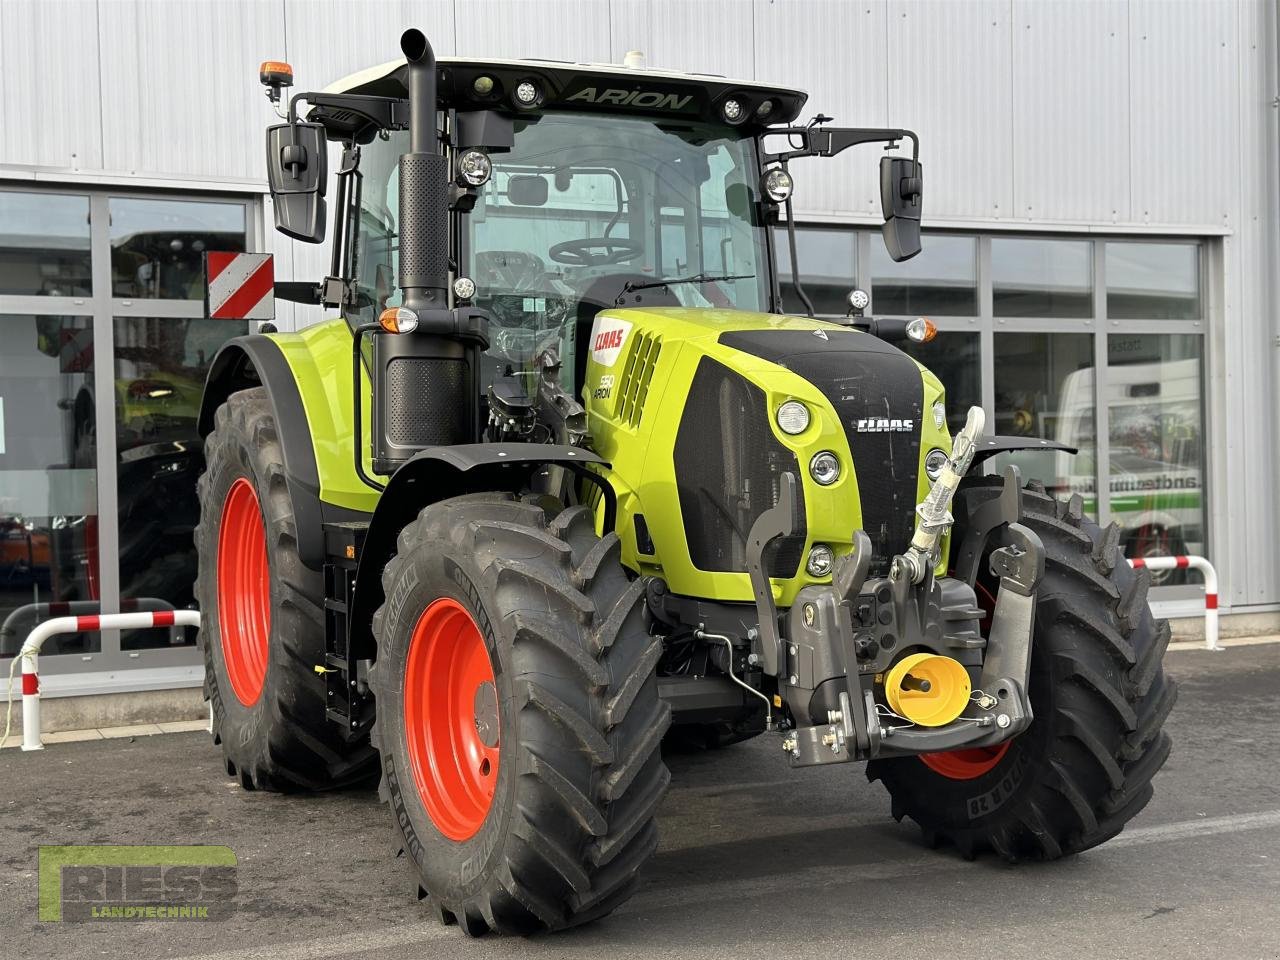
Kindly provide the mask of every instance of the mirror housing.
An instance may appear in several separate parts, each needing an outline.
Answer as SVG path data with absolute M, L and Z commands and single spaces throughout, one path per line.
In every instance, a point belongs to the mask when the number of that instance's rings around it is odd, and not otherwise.
M 327 146 L 325 130 L 322 124 L 301 122 L 271 126 L 267 130 L 266 144 L 268 183 L 274 206 L 276 229 L 287 236 L 309 243 L 319 243 L 324 240 L 326 207 L 324 197 L 327 184 Z
M 880 172 L 882 211 L 884 218 L 882 233 L 886 248 L 891 258 L 898 262 L 907 260 L 921 251 L 920 233 L 922 204 L 922 163 L 911 158 L 890 156 L 881 159 Z

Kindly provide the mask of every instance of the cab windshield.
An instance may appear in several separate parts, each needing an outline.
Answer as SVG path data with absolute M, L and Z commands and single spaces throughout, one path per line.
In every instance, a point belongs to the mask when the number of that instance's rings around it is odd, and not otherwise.
M 726 128 L 696 121 L 552 112 L 517 119 L 513 149 L 491 154 L 493 171 L 470 213 L 459 215 L 458 270 L 476 282 L 475 304 L 491 313 L 491 372 L 524 371 L 550 346 L 559 351 L 566 388 L 581 387 L 586 342 L 595 313 L 624 299 L 627 305 L 715 307 L 760 311 L 768 309 L 768 260 L 756 196 L 758 171 L 754 140 L 726 136 Z M 398 202 L 395 163 L 403 146 L 398 136 L 368 148 L 362 163 L 364 177 L 359 238 L 358 287 L 369 310 L 398 302 L 394 259 Z M 664 280 L 686 280 L 663 286 L 643 286 Z

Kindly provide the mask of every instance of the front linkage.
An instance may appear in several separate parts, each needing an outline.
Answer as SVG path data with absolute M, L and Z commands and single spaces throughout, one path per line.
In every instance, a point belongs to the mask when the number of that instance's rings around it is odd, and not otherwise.
M 983 424 L 982 410 L 972 407 L 965 427 L 955 438 L 952 457 L 918 509 L 917 531 L 906 552 L 893 560 L 887 577 L 868 577 L 872 546 L 865 531 L 854 531 L 855 551 L 836 560 L 830 585 L 804 587 L 783 618 L 776 609 L 763 559 L 768 544 L 795 531 L 798 508 L 795 478 L 784 474 L 778 504 L 760 516 L 749 533 L 747 563 L 761 625 L 753 634 L 753 661 L 778 681 L 777 707 L 785 700 L 797 727 L 786 734 L 782 743 L 793 767 L 994 746 L 1027 729 L 1033 716 L 1027 692 L 1037 587 L 1044 573 L 1044 549 L 1038 536 L 1020 522 L 1017 468 L 1008 467 L 1004 495 L 974 516 L 959 551 L 955 577 L 934 577 L 938 545 L 954 521 L 948 509 L 959 484 L 972 463 Z M 983 639 L 974 585 L 983 548 L 996 528 L 1004 525 L 1007 544 L 990 552 L 989 567 L 999 586 L 987 636 Z M 978 685 L 971 688 L 969 673 L 980 670 Z M 882 686 L 887 704 L 877 699 L 876 686 Z

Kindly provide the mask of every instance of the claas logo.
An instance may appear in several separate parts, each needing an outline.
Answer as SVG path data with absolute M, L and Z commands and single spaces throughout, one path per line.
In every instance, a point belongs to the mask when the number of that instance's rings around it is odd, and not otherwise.
M 624 331 L 620 327 L 615 329 L 605 330 L 597 334 L 594 344 L 593 349 L 599 351 L 610 349 L 615 349 L 621 347 L 623 341 Z

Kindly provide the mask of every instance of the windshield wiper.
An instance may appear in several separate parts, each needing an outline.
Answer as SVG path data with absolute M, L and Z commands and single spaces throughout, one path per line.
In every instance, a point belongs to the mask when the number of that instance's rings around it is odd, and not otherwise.
M 755 274 L 731 275 L 718 276 L 701 273 L 690 276 L 678 278 L 670 278 L 641 282 L 628 281 L 624 286 L 622 292 L 615 301 L 615 305 L 621 305 L 622 297 L 627 293 L 643 289 L 662 287 L 678 284 L 703 283 L 735 280 L 740 279 L 753 279 Z

